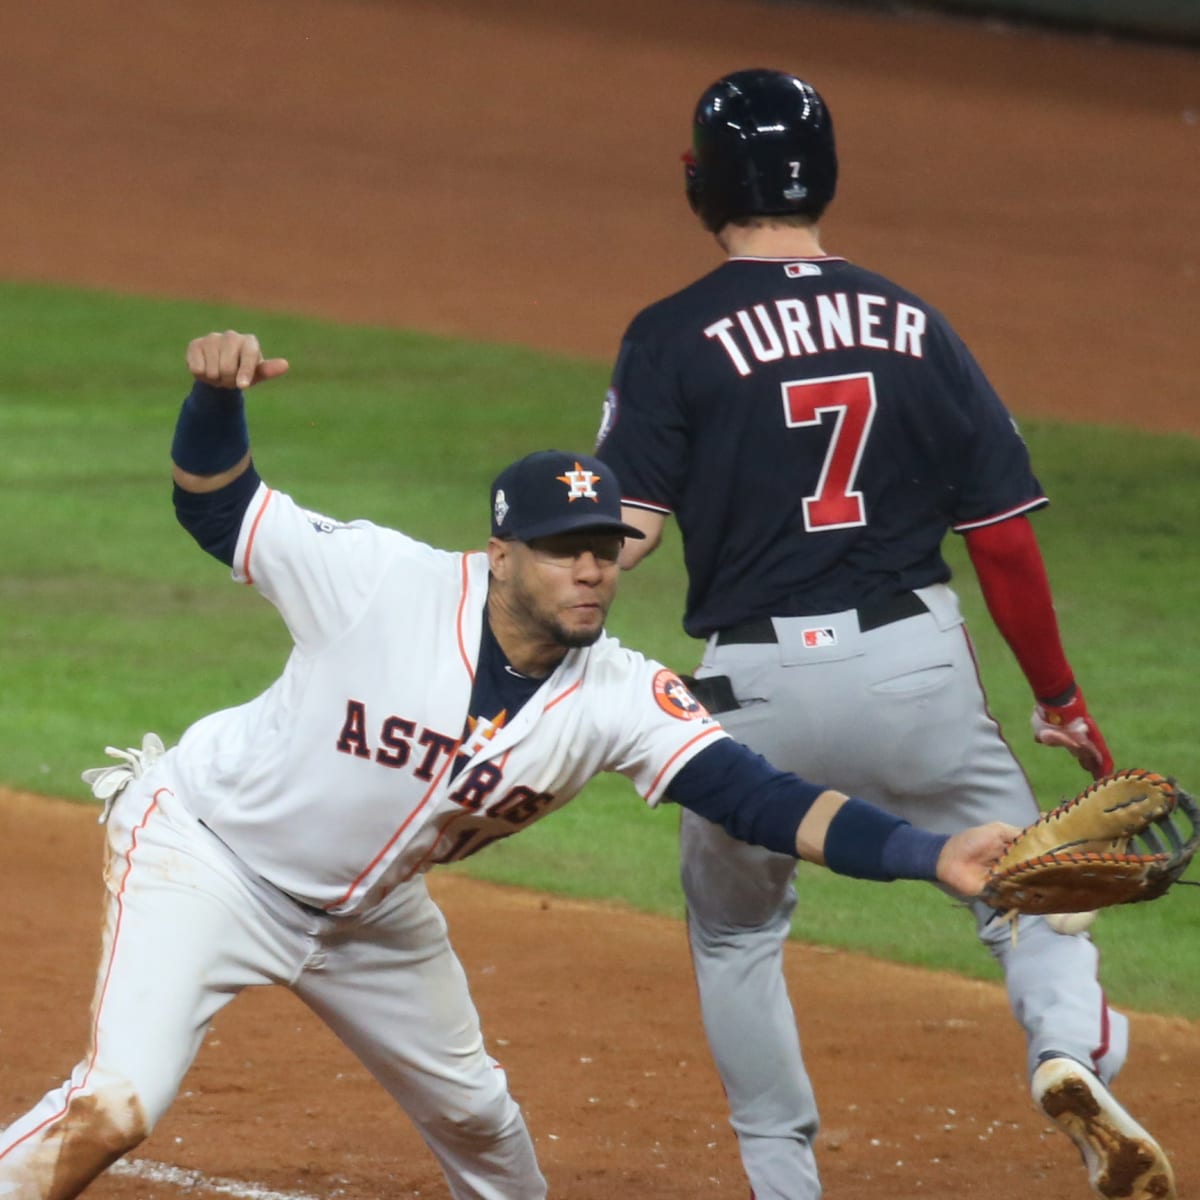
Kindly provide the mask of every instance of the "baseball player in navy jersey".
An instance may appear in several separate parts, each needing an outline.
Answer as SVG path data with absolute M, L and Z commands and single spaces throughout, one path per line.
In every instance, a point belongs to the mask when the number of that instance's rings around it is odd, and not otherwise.
M 250 702 L 199 719 L 170 751 L 153 735 L 83 776 L 105 805 L 107 906 L 88 1052 L 68 1079 L 0 1134 L 0 1196 L 10 1200 L 67 1200 L 145 1137 L 173 1099 L 212 1018 L 242 988 L 275 983 L 290 988 L 333 1029 L 410 1116 L 436 1157 L 455 1198 L 534 1200 L 547 1192 L 523 1118 L 484 1042 L 466 981 L 422 876 L 435 863 L 460 860 L 561 807 L 601 770 L 626 775 L 649 805 L 676 801 L 721 824 L 732 835 L 863 878 L 935 878 L 962 895 L 974 895 L 1016 829 L 998 822 L 951 836 L 931 834 L 865 803 L 776 770 L 726 734 L 673 673 L 603 633 L 624 539 L 643 535 L 622 522 L 620 492 L 612 471 L 589 456 L 540 451 L 507 467 L 493 483 L 487 552 L 447 553 L 366 521 L 340 522 L 306 510 L 259 479 L 250 456 L 242 390 L 285 373 L 286 360 L 264 357 L 254 336 L 226 330 L 194 340 L 186 355 L 195 383 L 180 413 L 173 445 L 176 514 L 198 543 L 276 606 L 295 644 L 279 680 Z
M 1036 741 L 1066 748 L 1097 778 L 1112 769 L 1112 759 L 1064 655 L 1043 562 L 1027 515 L 1047 504 L 1018 429 L 971 354 L 940 313 L 891 281 L 822 250 L 816 224 L 836 191 L 837 161 L 830 112 L 810 84 L 782 72 L 746 69 L 714 82 L 698 100 L 684 176 L 690 205 L 727 257 L 713 272 L 637 314 L 623 338 L 606 401 L 596 451 L 622 481 L 625 519 L 648 536 L 626 541 L 620 563 L 630 569 L 657 546 L 668 515 L 680 524 L 688 581 L 684 627 L 706 643 L 694 690 L 733 735 L 780 767 L 824 780 L 942 834 L 990 819 L 1027 825 L 1039 812 L 1026 778 L 988 709 L 941 546 L 948 530 L 962 535 L 990 612 L 1030 683 Z M 819 1122 L 780 965 L 794 903 L 795 859 L 736 841 L 686 810 L 681 815 L 681 872 L 704 1022 L 756 1200 L 812 1200 L 821 1193 L 812 1144 Z M 1096 1191 L 1106 1197 L 1174 1197 L 1171 1167 L 1154 1139 L 1123 1110 L 1107 1088 L 1127 1056 L 1127 1020 L 1105 1003 L 1091 937 L 1064 919 L 1021 918 L 1017 941 L 988 908 L 976 904 L 979 935 L 1002 967 L 1012 1010 L 1025 1031 L 1033 1099 L 1077 1143 Z

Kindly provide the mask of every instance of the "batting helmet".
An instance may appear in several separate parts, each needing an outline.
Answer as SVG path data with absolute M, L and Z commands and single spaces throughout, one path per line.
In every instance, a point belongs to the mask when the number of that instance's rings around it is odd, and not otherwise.
M 727 75 L 710 86 L 699 99 L 694 114 L 692 151 L 685 156 L 687 199 L 708 230 L 716 232 L 733 218 L 761 215 L 801 214 L 817 220 L 836 193 L 837 165 L 832 120 L 824 101 L 811 85 L 785 72 L 752 68 Z

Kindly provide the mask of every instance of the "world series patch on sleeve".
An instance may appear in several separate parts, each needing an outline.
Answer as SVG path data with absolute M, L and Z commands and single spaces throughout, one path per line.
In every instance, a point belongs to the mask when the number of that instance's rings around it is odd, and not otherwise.
M 1200 812 L 1194 799 L 1171 779 L 1147 770 L 1120 770 L 1093 783 L 1074 798 L 1045 813 L 1018 835 L 991 871 L 980 898 L 1000 912 L 1028 914 L 1080 913 L 1104 907 L 1158 898 L 1180 879 L 1200 846 Z

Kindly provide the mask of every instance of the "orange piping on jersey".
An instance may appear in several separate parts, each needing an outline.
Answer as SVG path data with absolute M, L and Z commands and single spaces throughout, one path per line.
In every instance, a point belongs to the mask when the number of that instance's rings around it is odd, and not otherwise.
M 550 701 L 545 707 L 544 712 L 548 712 L 552 708 L 560 702 L 568 697 L 582 685 L 582 679 L 575 682 L 572 686 Z
M 250 559 L 253 545 L 259 525 L 273 494 L 273 489 L 268 489 L 265 495 L 257 513 L 254 518 L 249 536 L 243 561 L 243 573 L 246 578 L 246 584 L 251 586 L 254 582 L 250 570 Z
M 109 955 L 103 981 L 95 1001 L 89 1055 L 91 1060 L 81 1081 L 68 1090 L 62 1108 L 47 1118 L 7 1148 L 5 1155 L 51 1124 L 65 1116 L 75 1095 L 86 1088 L 95 1065 L 100 1015 L 112 972 L 124 911 L 122 902 L 128 879 L 132 869 L 131 855 L 137 846 L 138 833 L 145 827 L 158 805 L 158 796 L 169 789 L 162 788 L 156 791 L 149 807 L 131 833 L 130 845 L 124 856 L 126 868 L 115 897 L 118 908 L 118 913 L 109 950 Z
M 463 623 L 468 596 L 468 585 L 469 581 L 468 568 L 468 554 L 463 554 L 462 559 L 462 590 L 457 615 L 457 631 L 459 651 L 472 684 L 475 678 L 475 672 L 466 648 L 464 637 Z
M 669 758 L 653 781 L 644 798 L 648 800 L 654 795 L 660 782 L 671 766 L 682 754 L 702 739 L 725 732 L 720 726 L 715 726 L 698 734 L 683 745 Z
M 332 904 L 326 906 L 326 910 L 333 908 L 345 903 L 363 881 L 385 856 L 415 818 L 424 808 L 438 787 L 442 778 L 454 760 L 461 745 L 461 739 L 454 743 L 448 754 L 444 765 L 419 803 L 405 819 L 392 836 L 376 855 L 352 882 L 343 895 Z
M 453 814 L 440 831 L 430 848 L 414 867 L 404 877 L 406 881 L 420 873 L 425 865 L 435 853 L 445 837 L 455 823 L 469 814 L 465 811 Z

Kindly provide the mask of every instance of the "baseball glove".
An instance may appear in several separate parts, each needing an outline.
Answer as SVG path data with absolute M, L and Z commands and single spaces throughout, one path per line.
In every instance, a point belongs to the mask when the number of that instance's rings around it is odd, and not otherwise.
M 1194 800 L 1171 779 L 1155 773 L 1136 769 L 1118 771 L 1095 782 L 1072 799 L 1046 813 L 1020 833 L 991 871 L 979 898 L 1000 912 L 1032 914 L 1074 913 L 1159 897 L 1180 879 L 1200 845 L 1200 812 Z

